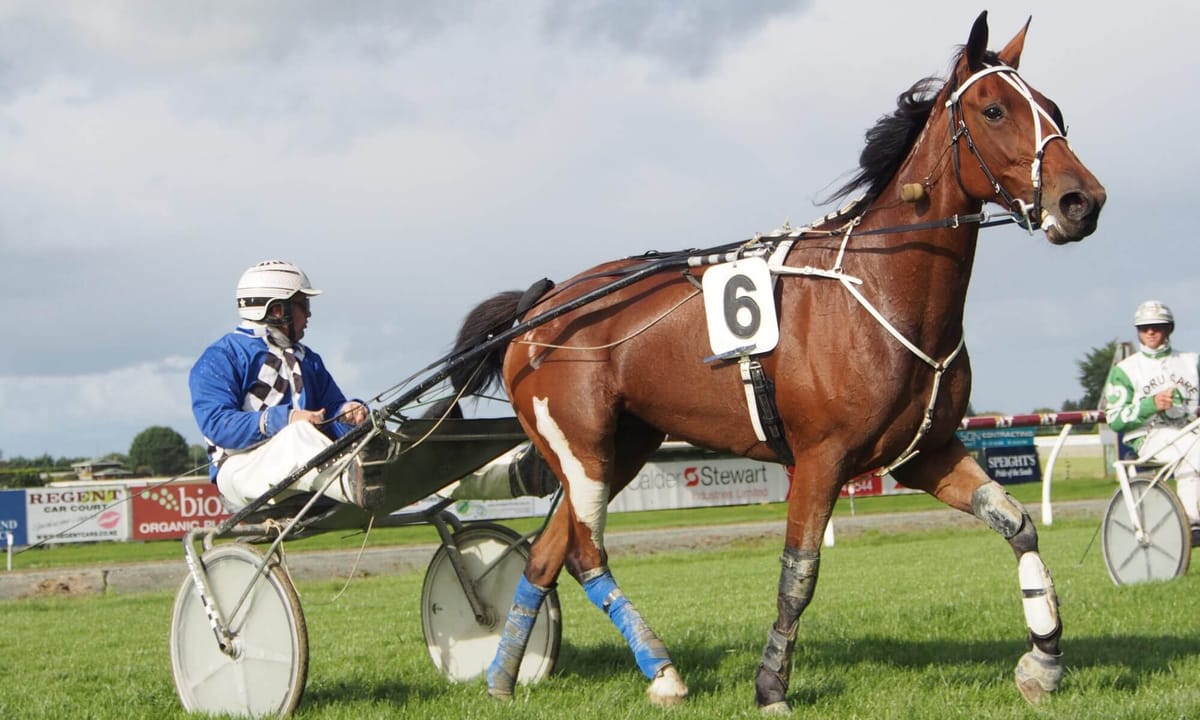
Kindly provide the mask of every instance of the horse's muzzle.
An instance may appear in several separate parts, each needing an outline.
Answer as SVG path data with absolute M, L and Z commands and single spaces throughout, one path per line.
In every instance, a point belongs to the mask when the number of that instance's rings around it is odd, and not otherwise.
M 1064 244 L 1081 240 L 1094 232 L 1097 226 L 1099 214 L 1106 200 L 1106 193 L 1103 188 L 1098 186 L 1094 191 L 1075 190 L 1061 194 L 1051 208 L 1044 208 L 1042 226 L 1048 240 L 1054 244 Z

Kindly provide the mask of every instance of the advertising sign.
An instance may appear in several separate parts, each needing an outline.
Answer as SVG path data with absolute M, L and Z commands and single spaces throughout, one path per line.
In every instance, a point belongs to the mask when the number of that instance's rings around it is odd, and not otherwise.
M 1032 427 L 1024 427 L 1020 428 L 1001 428 L 970 430 L 959 430 L 956 434 L 968 450 L 977 450 L 993 447 L 1034 446 L 1035 442 L 1036 428 Z
M 920 491 L 902 486 L 889 474 L 879 476 L 873 472 L 857 476 L 843 486 L 838 497 L 845 498 L 919 493 Z
M 24 490 L 2 490 L 0 494 L 0 544 L 5 543 L 4 532 L 12 533 L 14 546 L 28 546 L 26 524 L 26 499 Z
M 506 500 L 458 500 L 447 509 L 462 521 L 491 520 L 544 516 L 550 511 L 550 497 L 522 497 Z
M 647 463 L 633 480 L 610 504 L 610 511 L 615 512 L 782 502 L 786 499 L 788 484 L 783 466 L 740 458 L 698 458 L 694 459 Z
M 1041 468 L 1035 443 L 1036 427 L 1019 427 L 1015 428 L 998 428 L 957 431 L 958 437 L 992 479 L 1002 484 L 1012 484 L 1041 481 Z
M 82 542 L 129 539 L 129 518 L 126 489 L 121 486 L 107 486 L 99 485 L 77 488 L 32 488 L 26 490 L 27 536 L 28 544 Z
M 788 482 L 783 466 L 740 458 L 686 458 L 647 463 L 632 482 L 609 504 L 609 512 L 620 512 L 781 502 L 786 499 Z M 550 498 L 534 498 L 527 497 L 508 500 L 458 500 L 447 509 L 463 520 L 499 519 L 545 515 L 550 509 Z M 407 512 L 429 506 L 430 498 L 401 510 Z
M 883 477 L 871 474 L 867 474 L 854 478 L 843 486 L 840 492 L 840 497 L 861 496 L 876 496 L 884 494 Z
M 131 489 L 132 537 L 136 540 L 180 539 L 193 528 L 217 525 L 230 515 L 224 507 L 217 486 L 208 482 L 195 483 L 172 483 L 168 485 L 137 487 Z
M 1002 484 L 1014 484 L 1041 481 L 1041 472 L 1038 454 L 1036 448 L 1032 443 L 1026 446 L 983 447 L 981 462 L 989 477 Z

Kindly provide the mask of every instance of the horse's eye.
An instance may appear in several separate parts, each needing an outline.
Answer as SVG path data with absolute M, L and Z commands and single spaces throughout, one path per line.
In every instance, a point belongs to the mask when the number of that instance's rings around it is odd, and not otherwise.
M 984 116 L 991 121 L 995 121 L 1001 119 L 1004 115 L 1004 110 L 999 104 L 992 104 L 985 108 L 983 111 Z

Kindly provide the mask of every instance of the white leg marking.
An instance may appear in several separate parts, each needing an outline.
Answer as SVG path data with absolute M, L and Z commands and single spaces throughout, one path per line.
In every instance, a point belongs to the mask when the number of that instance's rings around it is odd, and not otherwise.
M 1018 572 L 1020 585 L 1023 593 L 1023 608 L 1027 624 L 1033 633 L 1041 637 L 1048 637 L 1058 626 L 1058 613 L 1057 602 L 1050 574 L 1037 552 L 1027 552 L 1018 560 Z
M 591 530 L 593 542 L 598 549 L 603 548 L 603 536 L 609 498 L 609 488 L 606 483 L 589 478 L 581 462 L 571 453 L 568 440 L 549 413 L 548 399 L 534 397 L 533 405 L 537 431 L 546 441 L 558 460 L 570 484 L 570 501 L 577 518 Z

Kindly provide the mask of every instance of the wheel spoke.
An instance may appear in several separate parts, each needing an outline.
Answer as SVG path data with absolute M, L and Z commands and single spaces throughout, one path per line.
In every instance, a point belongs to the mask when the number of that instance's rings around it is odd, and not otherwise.
M 199 670 L 193 667 L 191 672 L 194 679 L 188 685 L 194 689 L 199 687 L 221 675 L 230 665 L 228 656 L 221 655 L 220 659 L 210 667 L 203 670 Z
M 1114 516 L 1110 518 L 1110 528 L 1117 528 L 1126 531 L 1131 536 L 1136 536 L 1136 529 L 1131 522 L 1124 521 Z
M 239 700 L 243 709 L 248 713 L 254 709 L 251 706 L 251 699 L 244 665 L 238 663 L 234 663 L 229 666 L 235 670 L 232 674 L 234 679 L 233 686 L 234 691 L 233 696 Z
M 1151 544 L 1148 548 L 1148 554 L 1151 552 L 1157 553 L 1162 556 L 1173 561 L 1178 561 L 1178 554 L 1169 551 L 1156 544 Z
M 255 646 L 243 648 L 242 656 L 245 660 L 271 664 L 276 664 L 290 666 L 293 661 L 293 653 L 286 651 L 272 651 L 272 649 L 265 646 Z
M 1119 570 L 1124 568 L 1130 564 L 1139 554 L 1143 554 L 1139 547 L 1134 547 L 1121 563 L 1117 566 Z
M 1172 521 L 1175 526 L 1179 526 L 1179 520 L 1172 508 L 1163 508 L 1163 512 L 1161 516 L 1152 526 L 1148 531 L 1153 535 L 1167 524 L 1168 521 Z

